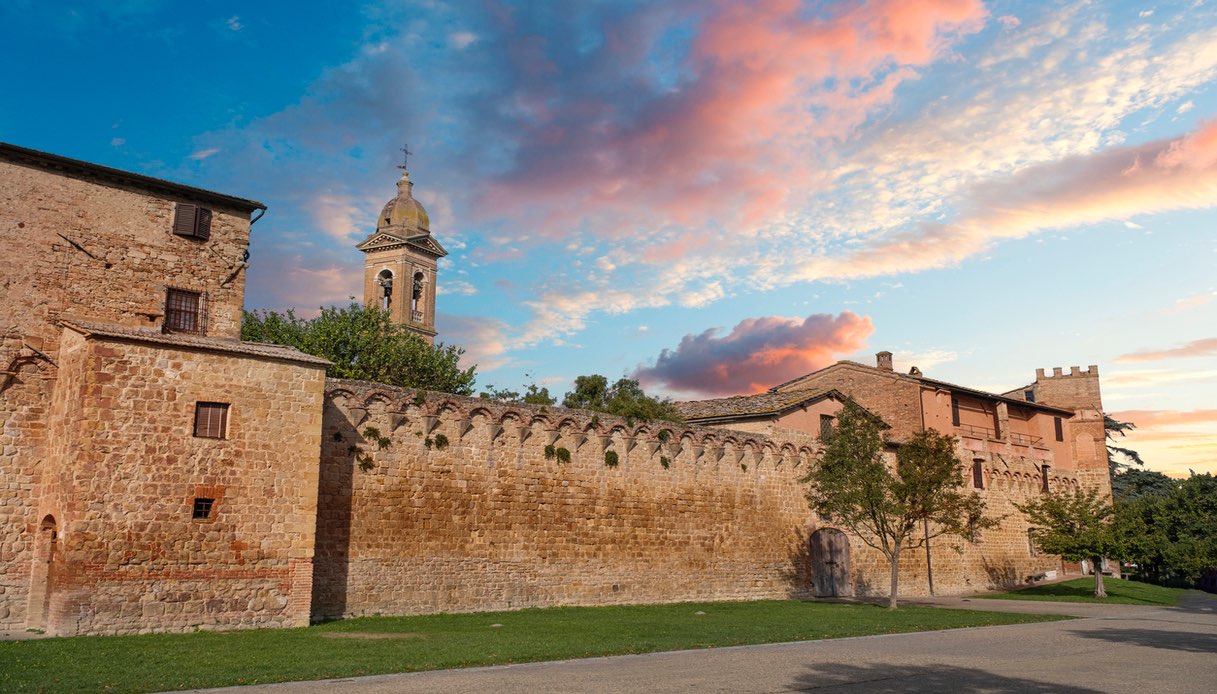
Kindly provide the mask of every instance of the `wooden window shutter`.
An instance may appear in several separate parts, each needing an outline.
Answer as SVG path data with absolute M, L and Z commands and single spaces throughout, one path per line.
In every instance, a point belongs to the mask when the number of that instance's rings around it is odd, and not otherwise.
M 196 231 L 195 236 L 200 239 L 204 240 L 208 240 L 210 236 L 211 230 L 212 213 L 210 209 L 204 208 L 198 208 L 196 224 Z
M 177 235 L 186 236 L 195 236 L 199 208 L 196 205 L 187 203 L 177 203 L 173 225 L 173 233 Z
M 227 418 L 229 407 L 228 403 L 202 402 L 196 403 L 194 436 L 202 438 L 217 438 L 222 439 L 226 438 Z

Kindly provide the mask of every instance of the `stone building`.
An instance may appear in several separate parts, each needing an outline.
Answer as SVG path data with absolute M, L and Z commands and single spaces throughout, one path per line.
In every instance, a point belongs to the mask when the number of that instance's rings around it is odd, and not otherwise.
M 882 593 L 889 575 L 878 556 L 809 512 L 799 480 L 819 451 L 819 436 L 848 396 L 882 419 L 896 441 L 926 426 L 958 434 L 967 477 L 999 513 L 1048 486 L 1108 485 L 1097 369 L 1060 371 L 1002 395 L 893 372 L 889 353 L 874 368 L 845 361 L 756 395 L 683 404 L 689 423 L 636 422 L 591 412 L 517 405 L 324 377 L 326 362 L 288 348 L 239 341 L 249 230 L 265 208 L 260 203 L 0 143 L 0 402 L 0 629 L 38 628 L 60 635 L 303 625 L 317 618 L 541 606 Z M 381 306 L 424 339 L 433 339 L 437 260 L 445 255 L 405 173 L 365 242 L 365 302 Z M 941 543 L 901 564 L 905 592 L 966 592 L 1070 567 L 1031 553 L 1025 524 L 1013 515 L 999 528 L 956 548 Z
M 985 501 L 990 514 L 1001 519 L 1000 526 L 969 542 L 940 541 L 923 555 L 909 551 L 902 564 L 902 585 L 914 591 L 962 592 L 997 585 L 1013 585 L 1034 576 L 1079 573 L 1082 567 L 1037 554 L 1031 542 L 1032 529 L 1014 504 L 1052 490 L 1097 486 L 1107 497 L 1111 494 L 1097 366 L 1073 367 L 1068 375 L 1057 367 L 1049 377 L 1039 368 L 1034 383 L 1000 395 L 928 378 L 915 367 L 907 374 L 894 372 L 891 352 L 878 352 L 875 367 L 845 360 L 776 386 L 759 395 L 680 403 L 681 412 L 690 423 L 782 436 L 791 430 L 819 437 L 832 423 L 840 398 L 846 395 L 886 423 L 888 439 L 897 445 L 921 430 L 932 429 L 958 437 L 957 456 L 965 464 L 965 480 Z M 830 528 L 825 528 L 825 537 L 848 563 L 855 554 L 852 582 L 866 583 L 869 592 L 884 584 L 880 575 L 858 564 L 874 567 L 883 561 L 874 551 Z M 854 590 L 848 582 L 840 581 L 832 592 Z
M 238 341 L 251 216 L 266 209 L 259 203 L 9 145 L 0 145 L 0 279 L 0 590 L 0 628 L 34 628 L 64 634 L 307 624 L 309 612 L 321 410 L 326 362 L 290 349 Z

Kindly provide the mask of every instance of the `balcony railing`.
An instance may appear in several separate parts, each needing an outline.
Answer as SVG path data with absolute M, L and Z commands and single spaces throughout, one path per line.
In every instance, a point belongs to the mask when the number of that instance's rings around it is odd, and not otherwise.
M 1011 432 L 1010 437 L 1013 443 L 1019 445 L 1031 446 L 1041 444 L 1044 438 L 1015 432 Z
M 956 429 L 960 431 L 962 435 L 977 438 L 983 438 L 992 439 L 996 438 L 994 429 L 990 428 L 964 424 L 956 425 Z

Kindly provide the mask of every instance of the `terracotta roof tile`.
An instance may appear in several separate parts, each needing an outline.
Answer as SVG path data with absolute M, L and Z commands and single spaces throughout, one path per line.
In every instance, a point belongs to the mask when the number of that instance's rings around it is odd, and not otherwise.
M 686 421 L 724 417 L 754 417 L 779 414 L 788 409 L 808 401 L 818 399 L 836 391 L 831 388 L 811 391 L 794 391 L 778 393 L 767 392 L 759 394 L 706 400 L 677 402 L 675 406 Z

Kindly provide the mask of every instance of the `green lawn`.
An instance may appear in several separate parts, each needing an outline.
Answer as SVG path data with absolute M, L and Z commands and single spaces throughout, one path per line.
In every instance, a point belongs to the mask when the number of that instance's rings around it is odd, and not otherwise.
M 83 637 L 0 643 L 0 691 L 45 692 L 141 692 L 316 679 L 695 648 L 790 641 L 1044 621 L 1064 617 L 909 607 L 892 612 L 878 606 L 787 601 L 743 602 L 543 609 L 488 613 L 352 619 L 298 629 L 106 637 Z
M 1104 599 L 1094 597 L 1094 578 L 1079 578 L 1058 583 L 1031 587 L 1007 593 L 974 596 L 980 598 L 1053 601 L 1068 602 L 1086 602 L 1174 606 L 1186 590 L 1159 586 L 1140 582 L 1118 579 L 1105 578 L 1104 584 L 1108 597 Z

